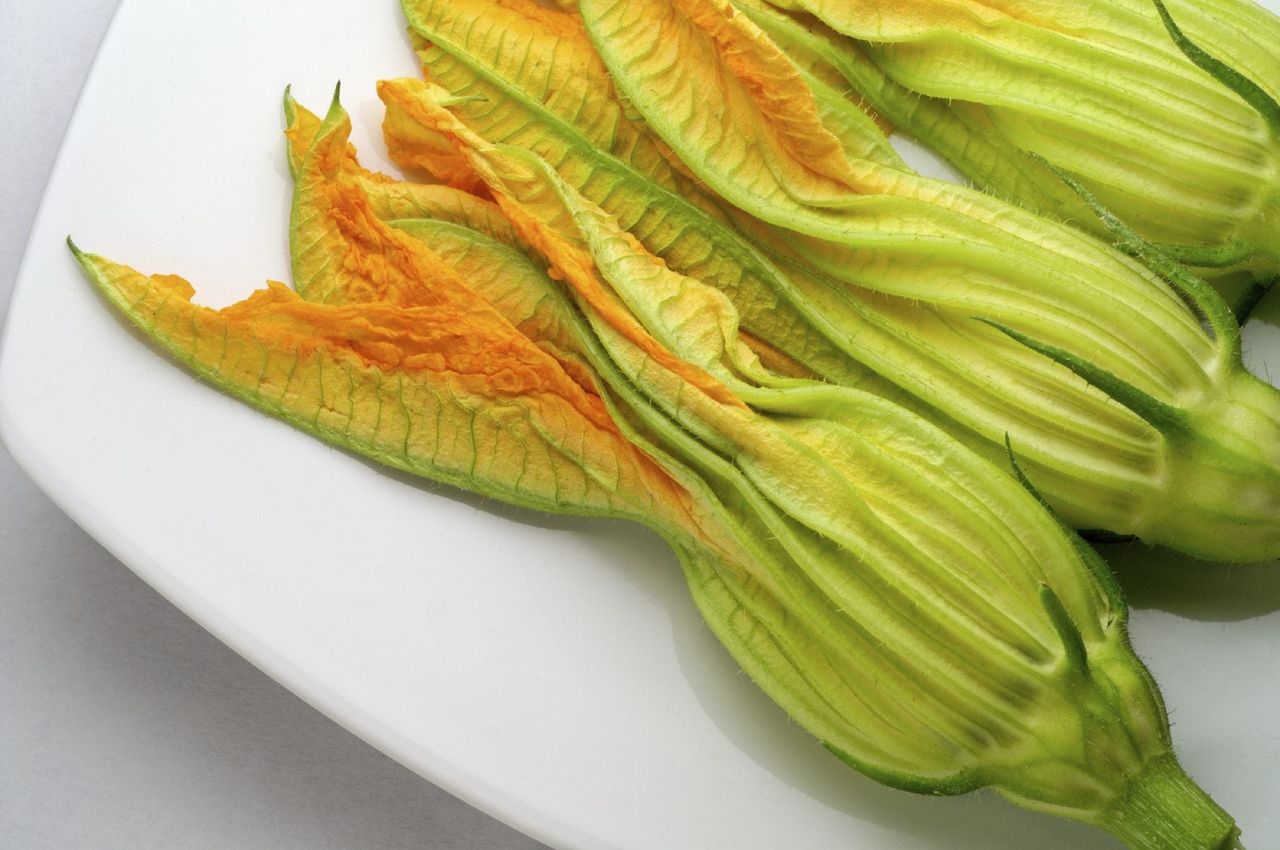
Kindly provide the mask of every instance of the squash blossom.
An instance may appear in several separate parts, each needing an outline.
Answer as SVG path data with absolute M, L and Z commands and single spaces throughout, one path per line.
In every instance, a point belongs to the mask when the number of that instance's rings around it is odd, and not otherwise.
M 1038 157 L 1076 176 L 1102 203 L 1148 241 L 1207 276 L 1269 279 L 1280 272 L 1280 49 L 1280 19 L 1247 0 L 1121 0 L 1018 0 L 888 3 L 859 0 L 743 0 L 739 5 L 804 61 L 838 72 L 869 107 L 937 152 L 980 187 L 1046 214 L 1098 231 L 1096 219 Z
M 926 417 L 998 465 L 1010 434 L 1027 474 L 1051 505 L 1076 527 L 1130 534 L 1216 560 L 1259 560 L 1280 555 L 1280 393 L 1243 371 L 1237 330 L 1220 299 L 1195 281 L 1168 284 L 1145 265 L 1079 232 L 972 191 L 907 172 L 881 132 L 861 111 L 822 92 L 821 77 L 790 62 L 762 32 L 718 5 L 709 14 L 719 36 L 741 38 L 729 48 L 683 23 L 670 3 L 580 9 L 601 51 L 597 56 L 579 17 L 528 1 L 410 0 L 404 4 L 428 78 L 450 94 L 445 110 L 488 142 L 516 145 L 534 152 L 671 268 L 728 294 L 750 335 L 828 382 L 871 391 Z M 421 138 L 444 150 L 440 116 L 421 82 L 397 80 L 382 84 L 388 149 L 407 167 Z M 1189 286 L 1215 323 L 1209 332 L 1183 299 Z
M 1138 850 L 1237 847 L 1234 823 L 1183 773 L 1172 753 L 1167 718 L 1153 681 L 1127 644 L 1125 604 L 1103 563 L 1039 504 L 1033 492 L 923 419 L 871 393 L 773 373 L 738 336 L 736 311 L 724 293 L 670 269 L 533 153 L 490 144 L 450 117 L 448 94 L 434 88 L 437 139 L 449 140 L 498 205 L 450 189 L 401 185 L 360 169 L 347 142 L 348 120 L 336 101 L 322 122 L 288 100 L 290 164 L 296 178 L 291 238 L 299 292 L 275 284 L 222 311 L 193 305 L 191 286 L 175 276 L 147 276 L 72 248 L 99 291 L 154 342 L 215 386 L 334 444 L 416 474 L 543 510 L 625 517 L 648 524 L 672 543 L 705 620 L 754 680 L 840 759 L 884 783 L 920 793 L 955 794 L 990 785 L 1020 805 L 1098 825 Z

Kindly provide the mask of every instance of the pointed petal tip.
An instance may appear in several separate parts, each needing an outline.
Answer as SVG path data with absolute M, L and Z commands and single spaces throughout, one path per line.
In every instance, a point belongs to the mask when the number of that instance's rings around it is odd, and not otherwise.
M 296 123 L 297 111 L 297 103 L 291 93 L 292 83 L 286 85 L 284 90 L 282 102 L 286 121 L 286 127 L 291 127 Z
M 331 127 L 334 124 L 343 120 L 347 115 L 346 111 L 341 104 L 341 83 L 339 80 L 335 85 L 332 97 L 325 116 L 323 120 L 324 124 Z
M 71 236 L 68 234 L 66 238 L 66 244 L 74 259 L 83 267 L 87 269 L 90 263 L 90 255 L 80 249 Z

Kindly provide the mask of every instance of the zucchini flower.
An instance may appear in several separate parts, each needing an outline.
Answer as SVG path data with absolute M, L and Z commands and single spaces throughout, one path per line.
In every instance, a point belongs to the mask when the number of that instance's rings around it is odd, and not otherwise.
M 277 283 L 222 311 L 194 305 L 191 285 L 171 275 L 148 276 L 72 248 L 94 285 L 142 333 L 213 385 L 324 440 L 403 470 L 529 507 L 643 521 L 672 543 L 706 622 L 759 685 L 838 757 L 882 782 L 922 793 L 953 794 L 990 785 L 1018 804 L 1107 828 L 1137 850 L 1227 850 L 1238 834 L 1233 822 L 1182 771 L 1171 751 L 1168 722 L 1156 686 L 1127 643 L 1125 605 L 1105 566 L 1022 486 L 919 417 L 865 392 L 771 374 L 737 337 L 737 316 L 724 294 L 670 270 L 530 153 L 488 145 L 461 130 L 456 140 L 511 222 L 503 226 L 492 205 L 445 188 L 400 186 L 359 169 L 346 142 L 347 117 L 336 103 L 322 122 L 291 104 L 290 161 L 296 180 L 291 241 L 309 299 Z M 381 217 L 409 209 L 427 217 L 390 224 Z M 308 256 L 315 237 L 325 240 L 326 266 Z
M 529 2 L 412 2 L 404 3 L 428 77 L 451 95 L 446 104 L 409 79 L 385 82 L 379 90 L 388 108 L 384 129 L 391 151 L 411 151 L 415 136 L 441 134 L 439 109 L 488 142 L 519 144 L 555 166 L 558 175 L 675 270 L 725 292 L 752 336 L 826 381 L 876 393 L 929 419 L 996 464 L 1009 434 L 1027 474 L 1054 508 L 1078 528 L 1107 529 L 1219 560 L 1260 560 L 1280 554 L 1280 394 L 1245 372 L 1239 361 L 1238 331 L 1216 297 L 1196 289 L 1216 320 L 1209 333 L 1178 290 L 1140 263 L 1078 232 L 972 191 L 919 177 L 903 169 L 877 128 L 860 110 L 814 95 L 813 81 L 744 19 L 716 6 L 722 33 L 746 33 L 732 64 L 704 32 L 676 32 L 674 6 L 659 3 L 609 7 L 627 32 L 604 32 L 589 3 L 581 10 L 605 61 L 594 53 L 579 18 Z M 645 68 L 627 68 L 627 51 L 650 50 Z M 661 35 L 681 49 L 652 48 Z
M 1108 208 L 1145 239 L 1206 276 L 1269 279 L 1280 272 L 1280 46 L 1280 20 L 1251 0 L 1168 0 L 1136 0 L 1059 3 L 1046 0 L 886 3 L 855 0 L 742 0 L 737 4 L 788 48 L 843 76 L 862 100 L 890 122 L 932 148 L 982 188 L 1038 211 L 1102 233 L 1096 220 L 1042 160 L 1072 174 Z
M 447 93 L 432 89 L 441 106 L 436 130 L 454 136 L 520 234 L 545 257 L 585 320 L 577 331 L 583 350 L 617 408 L 649 428 L 649 451 L 709 500 L 729 508 L 752 563 L 745 575 L 706 572 L 694 593 L 708 622 L 756 681 L 842 760 L 885 784 L 921 793 L 958 794 L 988 784 L 1023 806 L 1097 824 L 1137 847 L 1224 847 L 1234 838 L 1183 778 L 1144 776 L 1167 759 L 1150 686 L 1119 634 L 1121 600 L 1104 564 L 1036 505 L 1035 495 L 911 412 L 862 391 L 770 374 L 737 336 L 737 314 L 724 294 L 668 268 L 535 156 L 522 149 L 492 145 L 449 118 Z M 1070 683 L 1031 659 L 1045 652 L 1058 658 L 1048 667 L 1092 671 Z M 1081 649 L 1098 622 L 1103 630 L 1093 649 Z

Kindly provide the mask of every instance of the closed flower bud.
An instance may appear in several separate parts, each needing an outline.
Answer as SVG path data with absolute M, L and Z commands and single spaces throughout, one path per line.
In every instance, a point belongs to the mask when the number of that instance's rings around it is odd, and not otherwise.
M 934 149 L 981 188 L 1030 208 L 1102 233 L 1096 219 L 1036 156 L 1071 174 L 1144 239 L 1208 277 L 1267 279 L 1280 272 L 1280 29 L 1280 20 L 1251 0 L 1169 1 L 1167 7 L 1152 0 L 1056 2 L 1049 1 L 884 3 L 867 0 L 737 0 L 742 9 L 796 52 L 845 77 L 857 97 L 905 132 Z M 1224 294 L 1239 291 L 1223 280 Z

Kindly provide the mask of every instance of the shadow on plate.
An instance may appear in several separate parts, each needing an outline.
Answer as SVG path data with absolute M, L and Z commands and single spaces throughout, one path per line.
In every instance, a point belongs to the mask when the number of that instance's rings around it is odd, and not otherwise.
M 1280 562 L 1272 561 L 1249 564 L 1223 564 L 1201 560 L 1166 549 L 1148 546 L 1139 542 L 1096 544 L 1096 548 L 1114 571 L 1132 608 L 1161 610 L 1194 620 L 1217 622 L 1242 621 L 1280 610 Z

